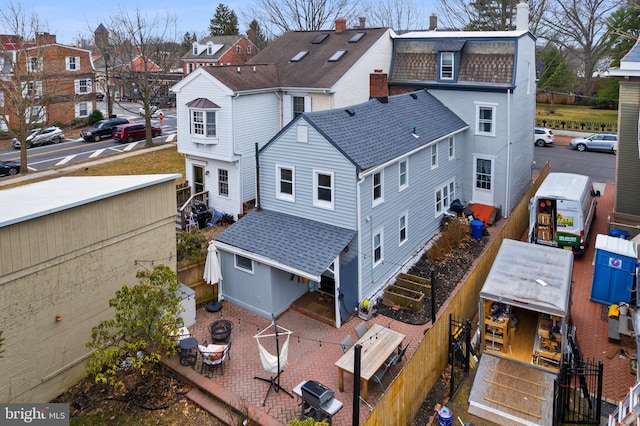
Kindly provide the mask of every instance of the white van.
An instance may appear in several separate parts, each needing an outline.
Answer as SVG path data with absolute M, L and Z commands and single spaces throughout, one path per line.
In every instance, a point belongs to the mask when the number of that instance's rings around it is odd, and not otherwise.
M 529 242 L 571 250 L 576 254 L 583 254 L 588 244 L 589 231 L 596 212 L 596 198 L 601 194 L 594 190 L 590 177 L 582 175 L 566 173 L 550 173 L 543 182 L 530 202 Z

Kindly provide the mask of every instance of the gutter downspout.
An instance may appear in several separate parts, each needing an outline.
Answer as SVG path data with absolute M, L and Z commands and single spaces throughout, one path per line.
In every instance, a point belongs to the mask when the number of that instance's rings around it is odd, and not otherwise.
M 366 178 L 359 176 L 356 188 L 356 214 L 357 224 L 356 222 L 358 241 L 358 269 L 357 292 L 357 303 L 359 304 L 361 299 L 362 289 L 362 276 L 363 260 L 361 254 L 363 253 L 362 246 L 362 239 L 361 204 L 361 186 L 364 182 Z
M 258 144 L 256 141 L 255 145 L 255 149 L 256 169 L 256 206 L 257 210 L 261 210 L 260 195 L 259 172 L 260 171 L 259 160 L 259 151 Z
M 511 166 L 511 143 L 512 145 L 511 124 L 512 114 L 511 109 L 512 91 L 509 89 L 507 92 L 507 109 L 508 113 L 507 128 L 507 154 L 505 188 L 505 206 L 503 206 L 502 211 L 503 218 L 509 217 L 510 207 L 510 188 Z

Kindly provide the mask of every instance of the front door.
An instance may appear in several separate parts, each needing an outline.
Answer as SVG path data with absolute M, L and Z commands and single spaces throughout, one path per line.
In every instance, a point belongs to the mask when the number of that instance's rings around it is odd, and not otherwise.
M 205 187 L 204 182 L 204 167 L 197 165 L 193 165 L 193 188 L 194 194 L 197 194 L 203 192 Z
M 494 159 L 490 157 L 474 156 L 474 177 L 472 199 L 472 203 L 482 204 L 492 206 L 494 199 Z

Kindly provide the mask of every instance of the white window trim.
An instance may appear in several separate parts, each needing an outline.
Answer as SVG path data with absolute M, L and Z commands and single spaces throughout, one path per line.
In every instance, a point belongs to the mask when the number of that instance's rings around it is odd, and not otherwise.
M 384 231 L 382 228 L 377 230 L 372 234 L 371 239 L 371 246 L 372 250 L 371 255 L 372 263 L 374 268 L 383 263 L 384 259 Z M 375 237 L 379 235 L 380 237 L 380 245 L 379 243 L 380 251 L 380 259 L 376 260 L 375 257 L 375 252 L 376 248 L 375 241 Z
M 438 168 L 439 163 L 438 158 L 438 144 L 437 142 L 433 144 L 432 144 L 430 148 L 430 165 L 432 170 Z
M 83 117 L 87 117 L 90 115 L 91 111 L 91 107 L 89 102 L 80 102 L 75 105 L 75 116 L 76 118 Z M 82 104 L 86 105 L 86 109 L 87 113 L 83 115 L 80 113 Z
M 372 198 L 372 207 L 375 207 L 383 203 L 384 203 L 384 170 L 380 170 L 380 171 L 372 174 L 372 194 L 371 192 Z M 376 199 L 374 194 L 375 194 L 376 185 L 375 184 L 375 178 L 376 174 L 380 176 L 380 197 Z
M 408 240 L 408 211 L 405 211 L 399 216 L 398 221 L 398 242 L 399 240 L 398 247 L 399 247 L 405 244 Z M 403 241 L 401 238 L 401 232 L 403 228 L 400 227 L 400 221 L 403 217 L 404 219 L 404 233 L 405 237 Z
M 455 158 L 455 138 L 456 137 L 452 136 L 448 139 L 447 147 L 448 159 L 450 160 L 454 160 Z
M 74 81 L 75 89 L 75 93 L 79 95 L 88 94 L 92 92 L 93 91 L 93 87 L 92 80 L 90 79 L 79 79 Z M 83 82 L 85 82 L 86 91 L 82 91 L 80 90 L 82 81 Z
M 248 257 L 237 254 L 234 254 L 234 267 L 239 270 L 252 275 L 255 273 L 254 270 L 254 263 L 253 259 L 248 258 Z M 251 269 L 248 269 L 238 265 L 238 258 L 239 256 L 244 258 L 250 260 L 251 264 Z
M 436 218 L 442 216 L 446 210 L 448 210 L 452 202 L 455 198 L 455 178 L 452 178 L 434 189 L 434 210 Z M 438 202 L 437 197 L 437 193 L 439 190 L 442 194 L 446 188 L 447 192 L 447 197 L 442 196 L 440 202 Z M 453 184 L 453 194 L 451 191 L 451 184 Z M 440 211 L 438 210 L 438 206 L 440 206 Z
M 226 198 L 229 199 L 230 197 L 230 174 L 229 169 L 223 168 L 217 168 L 217 186 L 218 192 L 217 196 L 222 198 Z M 220 171 L 226 171 L 227 175 L 227 179 L 226 183 L 227 187 L 227 195 L 221 194 L 221 190 Z
M 78 56 L 69 56 L 65 58 L 66 60 L 66 70 L 69 71 L 80 71 L 80 57 Z M 73 62 L 75 66 L 75 68 L 71 68 L 72 59 L 73 57 Z
M 398 165 L 398 169 L 399 177 L 398 175 L 399 192 L 400 192 L 406 189 L 409 185 L 409 160 L 410 159 L 406 158 L 404 159 L 399 161 Z M 405 182 L 406 183 L 402 184 L 402 177 L 401 164 L 404 163 L 405 165 Z
M 487 103 L 482 103 L 476 102 L 476 111 L 475 128 L 475 132 L 477 135 L 490 136 L 495 136 L 496 132 L 496 114 L 497 104 Z M 491 132 L 485 132 L 480 130 L 480 109 L 492 109 Z
M 286 201 L 295 202 L 295 167 L 276 164 L 275 166 L 276 172 L 275 170 L 276 199 L 284 200 Z M 292 193 L 290 194 L 285 193 L 281 192 L 281 172 L 284 168 L 292 171 Z
M 217 144 L 219 140 L 219 132 L 218 123 L 219 109 L 209 109 L 189 108 L 189 135 L 192 140 L 197 143 L 208 144 Z M 195 133 L 194 130 L 193 112 L 201 112 L 203 115 L 203 134 Z M 207 136 L 207 112 L 215 112 L 215 136 Z
M 441 52 L 440 55 L 439 79 L 441 80 L 452 81 L 454 80 L 455 72 L 455 56 L 454 52 Z M 450 56 L 451 58 L 451 76 L 444 76 L 443 73 L 443 65 L 444 57 L 446 56 Z
M 43 94 L 43 86 L 41 81 L 35 81 L 33 82 L 23 82 L 22 85 L 22 95 L 23 97 L 30 96 L 29 92 L 32 91 L 34 92 L 33 97 L 38 98 L 42 96 Z M 32 83 L 33 85 L 33 89 L 30 89 L 30 84 Z
M 335 179 L 334 172 L 313 169 L 313 206 L 316 207 L 329 210 L 335 210 Z M 331 177 L 331 203 L 323 200 L 318 200 L 318 177 L 320 174 L 327 175 Z

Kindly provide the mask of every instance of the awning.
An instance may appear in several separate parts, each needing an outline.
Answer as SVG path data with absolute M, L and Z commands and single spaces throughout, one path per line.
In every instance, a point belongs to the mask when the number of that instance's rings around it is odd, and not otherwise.
M 356 234 L 356 231 L 291 215 L 257 208 L 215 237 L 214 244 L 220 250 L 235 253 L 318 282 L 321 275 L 347 246 Z

